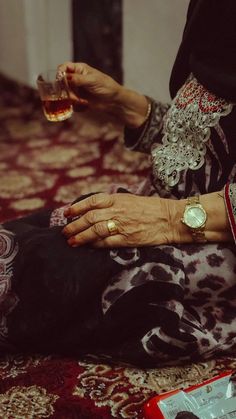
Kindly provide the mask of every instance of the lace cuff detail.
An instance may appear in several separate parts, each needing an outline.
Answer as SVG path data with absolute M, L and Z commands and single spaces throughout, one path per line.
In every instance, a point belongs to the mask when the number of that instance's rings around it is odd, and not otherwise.
M 205 157 L 207 150 L 207 146 L 211 147 L 210 137 L 212 128 L 217 126 L 221 117 L 229 114 L 233 110 L 233 105 L 209 92 L 204 86 L 200 84 L 196 78 L 191 74 L 185 83 L 178 92 L 170 107 L 164 119 L 163 134 L 162 144 L 154 144 L 152 148 L 152 157 L 154 178 L 157 182 L 161 181 L 166 188 L 168 189 L 177 185 L 183 172 L 190 169 L 195 171 L 202 167 L 205 162 Z
M 227 211 L 231 229 L 235 243 L 236 243 L 236 183 L 229 184 L 229 183 L 225 185 L 224 192 L 224 197 Z
M 163 118 L 167 111 L 170 105 L 166 105 L 152 99 L 153 98 L 147 98 L 150 100 L 152 108 L 151 113 L 148 119 L 143 126 L 136 129 L 133 129 L 125 127 L 124 133 L 125 145 L 131 150 L 133 150 L 148 153 L 150 152 L 152 144 L 158 141 L 158 135 L 160 135 L 163 125 Z M 159 141 L 161 141 L 161 136 Z

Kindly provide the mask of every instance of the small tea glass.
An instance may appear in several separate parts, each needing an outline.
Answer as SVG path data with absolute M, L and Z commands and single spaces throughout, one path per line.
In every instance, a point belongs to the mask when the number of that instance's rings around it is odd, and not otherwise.
M 48 70 L 38 75 L 37 84 L 39 93 L 42 103 L 44 114 L 48 121 L 56 122 L 65 120 L 71 117 L 73 113 L 73 108 L 72 103 L 70 97 L 69 89 L 65 73 L 57 70 Z

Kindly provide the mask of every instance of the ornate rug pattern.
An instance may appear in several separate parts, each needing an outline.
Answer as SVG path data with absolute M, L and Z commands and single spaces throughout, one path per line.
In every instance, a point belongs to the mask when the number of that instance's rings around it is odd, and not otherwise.
M 37 93 L 31 89 L 0 76 L 0 222 L 11 218 L 15 218 L 37 209 L 62 205 L 87 192 L 105 191 L 110 183 L 117 183 L 124 186 L 130 185 L 145 177 L 149 164 L 147 157 L 124 149 L 122 143 L 122 130 L 114 123 L 106 123 L 106 116 L 100 114 L 99 118 L 88 112 L 73 115 L 71 119 L 62 123 L 48 123 L 43 116 Z M 172 389 L 195 384 L 216 374 L 220 371 L 228 369 L 236 369 L 236 360 L 229 358 L 219 359 L 201 363 L 182 366 L 146 370 L 119 365 L 109 365 L 93 361 L 55 356 L 43 357 L 39 355 L 19 356 L 4 356 L 0 358 L 0 418 L 8 419 L 43 418 L 57 419 L 110 418 L 142 418 L 142 404 L 155 394 Z

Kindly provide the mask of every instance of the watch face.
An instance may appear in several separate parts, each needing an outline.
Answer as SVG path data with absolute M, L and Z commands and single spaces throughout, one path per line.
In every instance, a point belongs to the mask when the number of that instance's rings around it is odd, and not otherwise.
M 198 206 L 191 206 L 191 207 L 186 209 L 184 216 L 184 220 L 187 225 L 192 228 L 199 228 L 203 226 L 205 224 L 206 220 L 206 214 L 204 209 Z

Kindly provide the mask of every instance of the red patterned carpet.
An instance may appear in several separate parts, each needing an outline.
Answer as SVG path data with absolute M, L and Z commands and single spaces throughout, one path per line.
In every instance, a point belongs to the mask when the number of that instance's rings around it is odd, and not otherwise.
M 44 119 L 38 99 L 37 93 L 33 90 L 8 80 L 1 76 L 0 81 L 0 222 L 10 218 L 14 218 L 40 208 L 55 207 L 73 200 L 82 193 L 93 191 L 105 191 L 108 183 L 131 184 L 145 176 L 149 163 L 145 156 L 125 150 L 122 145 L 122 132 L 115 124 L 106 124 L 104 114 L 97 119 L 89 113 L 77 114 L 64 123 L 49 123 Z M 215 375 L 218 371 L 236 367 L 236 360 L 227 358 L 179 367 L 145 370 L 121 366 L 113 366 L 71 358 L 64 358 L 56 356 L 44 357 L 36 355 L 0 357 L 0 419 L 30 419 L 48 418 L 52 419 L 115 418 L 142 418 L 142 406 L 145 401 L 155 394 L 178 387 L 190 385 Z

